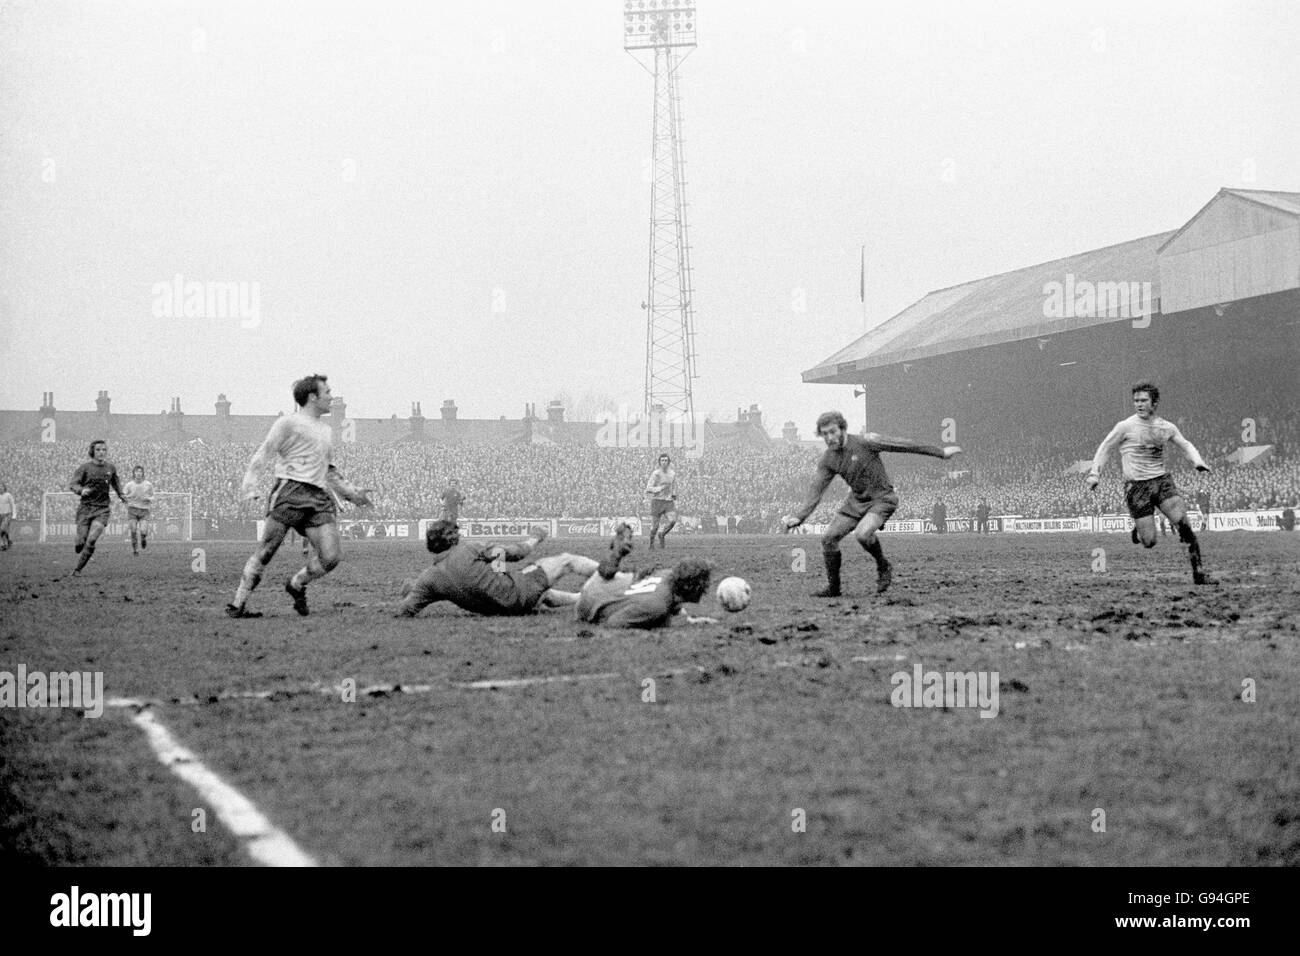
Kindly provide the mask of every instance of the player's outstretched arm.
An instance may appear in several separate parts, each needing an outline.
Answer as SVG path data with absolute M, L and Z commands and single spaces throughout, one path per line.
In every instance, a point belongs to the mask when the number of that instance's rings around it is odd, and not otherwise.
M 274 461 L 287 428 L 288 416 L 282 416 L 272 426 L 263 442 L 256 451 L 247 468 L 242 481 L 241 492 L 244 499 L 255 499 L 260 497 L 259 486 L 262 476 Z
M 549 536 L 549 532 L 543 526 L 535 526 L 530 529 L 530 534 L 516 542 L 508 544 L 494 546 L 495 551 L 500 554 L 508 561 L 519 561 L 528 555 Z
M 1198 471 L 1207 472 L 1211 470 L 1195 446 L 1176 428 L 1171 440 L 1181 448 L 1194 466 Z
M 369 507 L 373 504 L 369 496 L 372 489 L 360 489 L 344 478 L 332 463 L 328 468 L 327 480 L 332 490 L 341 497 L 353 504 L 362 507 Z
M 823 459 L 811 484 L 803 504 L 794 514 L 786 516 L 781 520 L 785 531 L 789 531 L 803 523 L 816 508 L 824 492 L 836 475 Z
M 941 446 L 930 445 L 903 438 L 883 435 L 872 432 L 865 435 L 865 440 L 877 451 L 909 453 L 948 459 L 962 452 L 960 446 Z
M 1090 471 L 1085 479 L 1087 486 L 1090 490 L 1096 490 L 1100 480 L 1100 473 L 1113 449 L 1119 444 L 1123 437 L 1124 431 L 1124 423 L 1120 422 L 1115 426 L 1098 447 L 1094 457 Z

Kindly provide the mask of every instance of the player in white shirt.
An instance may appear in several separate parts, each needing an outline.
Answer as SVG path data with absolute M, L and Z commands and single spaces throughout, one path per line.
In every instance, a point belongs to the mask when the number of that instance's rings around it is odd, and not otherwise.
M 138 465 L 133 468 L 132 479 L 125 484 L 123 491 L 128 510 L 128 525 L 134 556 L 147 547 L 147 536 L 150 529 L 149 518 L 154 490 L 152 482 L 145 480 L 143 467 Z
M 337 565 L 341 557 L 336 518 L 335 494 L 359 506 L 370 506 L 369 489 L 358 489 L 342 477 L 332 463 L 332 435 L 330 426 L 319 419 L 330 412 L 331 392 L 324 375 L 311 375 L 294 383 L 293 394 L 299 411 L 277 419 L 253 458 L 243 480 L 243 497 L 254 500 L 260 497 L 259 481 L 264 471 L 270 468 L 276 478 L 267 505 L 265 530 L 259 549 L 248 559 L 232 603 L 225 608 L 231 618 L 261 617 L 260 613 L 248 612 L 245 603 L 291 528 L 308 539 L 314 550 L 304 567 L 286 580 L 285 587 L 299 615 L 308 615 L 305 588 L 312 581 L 325 575 Z
M 678 517 L 676 510 L 676 474 L 671 465 L 670 455 L 661 454 L 658 459 L 658 466 L 649 477 L 645 492 L 651 500 L 652 525 L 650 531 L 649 548 L 653 550 L 657 534 L 661 551 L 665 546 L 664 539 L 674 526 Z M 663 522 L 662 532 L 658 530 Z
M 1207 472 L 1211 470 L 1194 445 L 1184 437 L 1176 425 L 1156 415 L 1159 398 L 1159 388 L 1149 383 L 1133 386 L 1132 393 L 1135 414 L 1117 423 L 1098 448 L 1086 481 L 1088 488 L 1095 491 L 1100 480 L 1100 472 L 1111 452 L 1118 446 L 1125 480 L 1126 500 L 1135 524 L 1132 534 L 1133 541 L 1150 548 L 1156 545 L 1155 509 L 1159 508 L 1178 532 L 1181 541 L 1187 545 L 1195 584 L 1210 583 L 1202 569 L 1200 546 L 1186 513 L 1185 504 L 1166 468 L 1164 457 L 1165 446 L 1171 443 L 1181 448 L 1198 471 Z
M 0 482 L 0 551 L 7 550 L 11 547 L 11 540 L 9 530 L 12 519 L 16 517 L 16 505 L 12 494 L 8 491 L 7 486 L 4 482 Z

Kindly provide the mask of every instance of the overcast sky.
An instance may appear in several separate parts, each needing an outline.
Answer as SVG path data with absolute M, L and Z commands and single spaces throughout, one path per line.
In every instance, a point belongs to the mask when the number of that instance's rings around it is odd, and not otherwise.
M 0 408 L 34 408 L 51 389 L 60 408 L 91 408 L 98 389 L 108 389 L 118 412 L 159 412 L 177 395 L 186 411 L 208 413 L 220 391 L 240 414 L 291 410 L 290 381 L 313 370 L 327 374 L 355 417 L 405 416 L 417 399 L 428 416 L 453 397 L 465 417 L 521 416 L 525 402 L 604 396 L 639 407 L 643 390 L 652 80 L 622 48 L 622 0 L 426 2 L 88 2 L 0 0 Z M 793 417 L 807 438 L 817 412 L 835 406 L 862 422 L 850 387 L 802 385 L 799 374 L 932 289 L 1181 226 L 1222 186 L 1300 191 L 1300 4 L 1289 2 L 885 3 L 700 0 L 699 46 L 681 68 L 699 358 L 695 408 L 732 421 L 737 406 L 758 402 L 772 428 Z M 258 293 L 258 320 L 157 316 L 157 288 L 174 280 L 242 282 Z M 867 245 L 867 304 L 858 302 L 859 247 Z

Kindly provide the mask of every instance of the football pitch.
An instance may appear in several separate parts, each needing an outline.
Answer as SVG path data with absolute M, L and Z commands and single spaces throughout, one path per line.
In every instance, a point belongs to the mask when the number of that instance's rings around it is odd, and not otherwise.
M 754 586 L 750 608 L 728 615 L 710 593 L 694 611 L 720 621 L 653 632 L 612 631 L 577 623 L 568 609 L 515 619 L 474 617 L 443 603 L 411 621 L 391 617 L 400 582 L 425 566 L 417 542 L 345 542 L 341 567 L 309 590 L 311 617 L 298 618 L 281 586 L 302 557 L 285 547 L 248 605 L 265 618 L 232 621 L 222 613 L 253 544 L 161 544 L 134 559 L 127 544 L 106 537 L 83 578 L 70 579 L 71 546 L 24 546 L 0 555 L 0 672 L 102 672 L 103 716 L 88 719 L 73 707 L 0 707 L 0 856 L 31 863 L 73 865 L 245 865 L 259 861 L 354 865 L 491 864 L 1300 865 L 1300 535 L 1235 533 L 1202 535 L 1212 587 L 1192 587 L 1183 549 L 1170 537 L 1149 553 L 1119 535 L 892 536 L 883 540 L 896 571 L 892 590 L 877 597 L 868 557 L 846 543 L 843 599 L 812 599 L 823 582 L 818 539 L 810 537 L 671 538 L 665 560 L 700 554 Z M 902 685 L 930 673 L 967 675 L 985 694 L 945 700 Z M 548 540 L 539 553 L 603 554 L 603 540 Z M 640 538 L 632 563 L 650 562 Z

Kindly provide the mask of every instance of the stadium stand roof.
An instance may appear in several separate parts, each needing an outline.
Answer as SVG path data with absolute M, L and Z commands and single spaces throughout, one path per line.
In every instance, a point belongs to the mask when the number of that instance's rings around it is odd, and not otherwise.
M 1200 245 L 1221 245 L 1233 240 L 1242 255 L 1259 257 L 1258 245 L 1248 245 L 1256 234 L 1276 230 L 1277 222 L 1267 222 L 1269 214 L 1287 221 L 1300 221 L 1300 193 L 1224 188 L 1179 230 L 1157 234 L 934 291 L 802 374 L 803 382 L 853 385 L 863 381 L 862 371 L 977 348 L 1015 342 L 1108 323 L 1131 321 L 1132 313 L 1114 314 L 1099 308 L 1089 314 L 1058 317 L 1045 307 L 1049 283 L 1096 284 L 1150 283 L 1152 305 L 1162 303 L 1161 279 L 1183 274 L 1162 266 L 1162 259 L 1167 259 L 1196 232 L 1207 228 L 1197 222 L 1214 207 L 1218 209 L 1205 220 L 1216 220 L 1210 242 L 1198 237 Z M 1257 293 L 1296 285 L 1289 273 L 1290 252 L 1272 255 L 1279 265 L 1270 269 L 1272 285 L 1258 288 Z M 1227 293 L 1217 288 L 1180 295 L 1192 304 Z M 1261 216 L 1225 216 L 1221 210 L 1243 204 L 1261 211 Z M 1192 271 L 1209 269 L 1203 253 L 1188 266 Z M 1234 288 L 1249 295 L 1248 283 Z M 1274 240 L 1287 249 L 1288 238 Z

